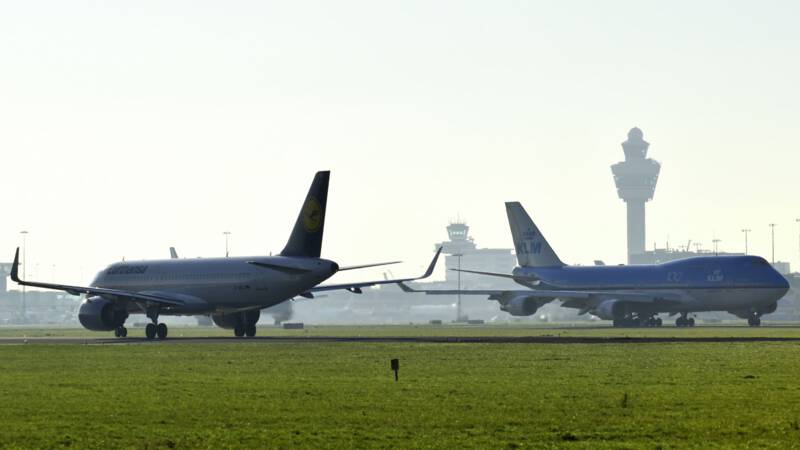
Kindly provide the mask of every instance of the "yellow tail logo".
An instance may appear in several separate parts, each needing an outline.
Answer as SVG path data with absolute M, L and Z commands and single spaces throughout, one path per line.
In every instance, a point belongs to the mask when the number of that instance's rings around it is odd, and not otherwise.
M 310 233 L 318 231 L 322 223 L 322 209 L 319 202 L 315 197 L 310 196 L 303 207 L 303 221 L 305 230 Z

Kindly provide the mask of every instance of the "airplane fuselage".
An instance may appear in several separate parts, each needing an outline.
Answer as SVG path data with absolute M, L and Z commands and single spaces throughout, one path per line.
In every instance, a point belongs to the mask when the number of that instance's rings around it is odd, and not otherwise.
M 652 312 L 686 312 L 722 310 L 727 311 L 737 311 L 755 308 L 767 308 L 785 295 L 789 288 L 787 280 L 781 275 L 763 258 L 754 256 L 711 256 L 690 258 L 653 265 L 603 266 L 518 267 L 514 271 L 515 280 L 520 284 L 533 288 L 561 289 L 575 291 L 599 291 L 640 293 L 673 298 L 681 296 L 682 302 L 663 302 L 656 307 L 646 304 L 633 306 Z M 531 277 L 542 280 L 538 285 L 530 282 Z
M 144 293 L 156 293 L 181 300 L 186 306 L 166 309 L 161 314 L 195 314 L 255 306 L 267 307 L 285 301 L 305 292 L 332 276 L 339 268 L 333 261 L 317 258 L 257 257 L 250 257 L 153 260 L 117 262 L 98 273 L 91 286 L 101 288 L 134 291 Z M 285 267 L 280 270 L 264 266 L 266 265 Z

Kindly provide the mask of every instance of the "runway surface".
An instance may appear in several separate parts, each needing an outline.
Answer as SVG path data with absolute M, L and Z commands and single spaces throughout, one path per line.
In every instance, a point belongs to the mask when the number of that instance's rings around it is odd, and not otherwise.
M 784 337 L 569 337 L 549 336 L 509 337 L 491 336 L 469 337 L 334 337 L 314 336 L 312 337 L 260 337 L 246 338 L 224 337 L 176 337 L 163 340 L 148 340 L 144 338 L 96 338 L 64 337 L 0 338 L 0 345 L 48 344 L 75 345 L 143 345 L 218 344 L 259 344 L 292 343 L 418 343 L 443 344 L 463 343 L 474 344 L 641 344 L 664 343 L 736 343 L 769 342 L 800 342 L 800 338 Z

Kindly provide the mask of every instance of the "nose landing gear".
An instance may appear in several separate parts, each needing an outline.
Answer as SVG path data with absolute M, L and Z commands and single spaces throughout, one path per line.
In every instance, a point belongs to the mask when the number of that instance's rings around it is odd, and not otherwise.
M 748 318 L 748 325 L 751 327 L 757 327 L 761 325 L 761 323 L 760 314 L 756 313 L 754 313 L 749 317 Z

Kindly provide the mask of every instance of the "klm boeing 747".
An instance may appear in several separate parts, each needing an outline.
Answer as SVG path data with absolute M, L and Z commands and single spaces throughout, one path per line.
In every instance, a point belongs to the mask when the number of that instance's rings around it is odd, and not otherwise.
M 360 294 L 363 287 L 400 282 L 405 280 L 386 280 L 326 285 L 318 285 L 340 271 L 392 264 L 397 262 L 341 267 L 334 261 L 320 258 L 330 172 L 324 171 L 316 174 L 287 244 L 279 256 L 265 256 L 195 259 L 177 259 L 177 253 L 171 248 L 171 259 L 113 263 L 100 273 L 89 286 L 73 286 L 21 280 L 18 273 L 19 253 L 17 249 L 10 277 L 20 285 L 65 291 L 74 295 L 86 294 L 87 298 L 80 306 L 78 319 L 85 328 L 95 331 L 114 331 L 117 337 L 126 337 L 125 323 L 130 314 L 144 313 L 151 321 L 146 327 L 145 334 L 148 339 L 166 339 L 168 331 L 166 324 L 157 322 L 161 315 L 210 315 L 218 326 L 233 330 L 236 337 L 254 336 L 261 310 L 298 296 L 313 298 L 315 292 L 342 289 Z M 426 272 L 419 279 L 430 276 L 438 257 L 438 251 Z
M 529 289 L 521 290 L 461 290 L 461 294 L 488 295 L 490 299 L 499 301 L 501 309 L 517 316 L 528 316 L 533 314 L 543 305 L 557 299 L 561 301 L 561 306 L 578 309 L 581 314 L 589 313 L 605 320 L 612 320 L 615 326 L 659 326 L 663 323 L 657 316 L 660 312 L 678 316 L 674 324 L 679 327 L 695 325 L 689 313 L 706 311 L 726 311 L 747 320 L 750 326 L 760 326 L 761 316 L 775 311 L 778 300 L 787 293 L 790 284 L 765 259 L 757 256 L 719 256 L 695 257 L 654 265 L 610 266 L 568 266 L 561 261 L 519 202 L 506 203 L 506 210 L 519 264 L 511 274 L 506 274 L 461 270 L 470 273 L 509 278 Z M 449 295 L 460 293 L 456 290 L 423 291 L 413 289 L 401 282 L 399 286 L 408 292 L 424 292 L 428 294 Z

